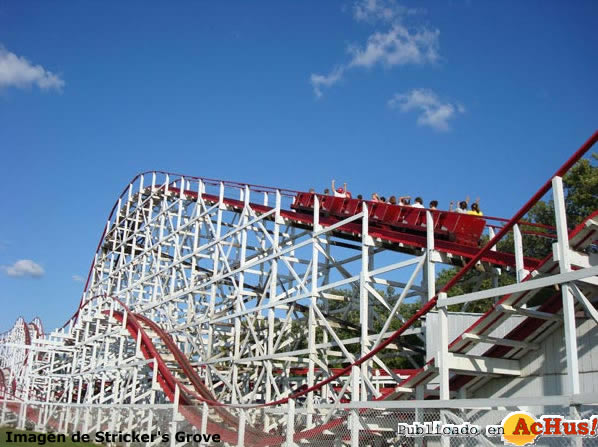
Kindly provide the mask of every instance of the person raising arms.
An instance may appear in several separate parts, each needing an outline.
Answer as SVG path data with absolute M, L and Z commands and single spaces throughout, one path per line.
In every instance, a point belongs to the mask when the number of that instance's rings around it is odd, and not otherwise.
M 471 204 L 471 209 L 466 213 L 472 215 L 483 216 L 483 214 L 479 206 L 479 198 L 477 198 L 475 202 Z
M 339 186 L 338 190 L 335 185 L 335 180 L 333 179 L 331 183 L 331 188 L 335 197 L 350 198 L 351 198 L 351 194 L 347 189 L 347 184 L 346 181 L 341 189 Z

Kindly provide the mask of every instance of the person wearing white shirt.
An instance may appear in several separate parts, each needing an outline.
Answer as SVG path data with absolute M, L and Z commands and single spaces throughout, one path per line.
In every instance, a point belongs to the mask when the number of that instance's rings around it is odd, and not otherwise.
M 468 200 L 466 201 L 460 201 L 458 204 L 457 208 L 453 210 L 454 202 L 452 201 L 450 202 L 449 211 L 453 211 L 454 212 L 464 214 L 468 212 L 467 208 Z
M 414 203 L 410 206 L 417 208 L 424 208 L 423 201 L 424 200 L 420 197 L 416 197 Z
M 339 186 L 338 190 L 335 186 L 335 181 L 333 178 L 331 185 L 332 190 L 335 197 L 350 198 L 351 196 L 347 189 L 347 183 L 345 182 L 342 189 Z

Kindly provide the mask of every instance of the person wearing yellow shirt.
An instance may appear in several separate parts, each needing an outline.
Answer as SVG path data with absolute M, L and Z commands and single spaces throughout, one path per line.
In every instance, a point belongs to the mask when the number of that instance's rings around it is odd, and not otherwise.
M 470 215 L 483 216 L 483 214 L 479 208 L 478 200 L 471 205 L 471 210 L 470 210 L 466 213 Z

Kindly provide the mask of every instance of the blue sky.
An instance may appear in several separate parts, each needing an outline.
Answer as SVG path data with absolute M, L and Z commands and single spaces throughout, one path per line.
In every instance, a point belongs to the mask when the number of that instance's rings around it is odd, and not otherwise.
M 0 330 L 8 329 L 19 315 L 41 317 L 49 329 L 63 323 L 76 308 L 84 285 L 72 276 L 85 277 L 110 207 L 126 183 L 138 172 L 154 169 L 295 189 L 326 188 L 331 178 L 347 182 L 352 193 L 411 194 L 439 200 L 442 206 L 468 195 L 481 198 L 482 209 L 488 214 L 509 217 L 596 128 L 598 34 L 594 32 L 598 2 L 440 0 L 435 2 L 349 1 L 192 2 L 94 2 L 0 1 L 0 141 L 3 199 L 0 226 Z

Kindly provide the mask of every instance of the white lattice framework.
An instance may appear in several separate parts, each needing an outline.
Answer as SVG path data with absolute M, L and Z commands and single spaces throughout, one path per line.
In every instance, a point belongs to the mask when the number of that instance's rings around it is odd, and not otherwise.
M 80 308 L 64 327 L 44 337 L 40 322 L 17 321 L 14 329 L 0 337 L 2 422 L 10 422 L 7 413 L 17 414 L 20 427 L 33 417 L 37 424 L 65 431 L 81 428 L 90 431 L 121 424 L 120 416 L 104 407 L 157 408 L 174 403 L 173 422 L 186 420 L 200 432 L 221 426 L 229 444 L 259 444 L 262 437 L 278 444 L 313 438 L 309 430 L 323 426 L 331 434 L 340 423 L 350 428 L 350 442 L 357 446 L 364 424 L 357 409 L 337 418 L 338 410 L 350 401 L 354 408 L 437 395 L 444 401 L 454 398 L 448 382 L 471 376 L 460 389 L 461 397 L 495 377 L 517 376 L 519 358 L 555 330 L 563 330 L 567 342 L 568 396 L 579 395 L 574 311 L 576 306 L 596 320 L 598 313 L 591 302 L 598 289 L 596 257 L 588 251 L 598 228 L 597 218 L 592 216 L 575 232 L 568 234 L 561 176 L 551 179 L 556 212 L 556 237 L 553 257 L 529 268 L 523 255 L 525 238 L 517 223 L 526 211 L 501 229 L 497 239 L 510 232 L 514 242 L 512 261 L 496 263 L 481 253 L 473 259 L 436 248 L 431 213 L 427 214 L 427 229 L 421 245 L 390 241 L 370 235 L 368 206 L 344 220 L 323 224 L 317 198 L 312 215 L 299 215 L 290 208 L 296 192 L 157 172 L 138 175 L 123 192 L 110 214 L 96 253 Z M 497 340 L 478 326 L 449 346 L 447 331 L 447 305 L 467 304 L 480 299 L 500 299 L 493 328 L 515 314 L 544 321 L 535 332 L 519 340 Z M 492 277 L 494 288 L 449 298 L 443 289 L 437 296 L 436 269 L 438 264 L 466 266 L 477 284 Z M 440 348 L 433 361 L 425 363 L 424 314 L 434 307 L 440 311 Z M 527 309 L 525 305 L 538 291 L 560 284 L 563 305 L 553 313 Z M 124 419 L 129 428 L 142 425 L 152 432 L 159 419 L 150 413 L 136 416 L 132 409 Z M 481 343 L 508 349 L 501 357 L 467 355 L 471 346 Z M 506 269 L 515 272 L 516 284 L 498 288 L 498 278 Z M 248 411 L 266 405 L 283 411 Z M 30 417 L 22 403 L 38 405 Z M 81 407 L 100 409 L 93 418 Z M 294 422 L 295 412 L 306 415 L 299 425 Z M 413 308 L 406 304 L 419 304 L 420 311 L 412 318 Z M 52 405 L 67 409 L 56 417 Z M 359 224 L 359 232 L 351 231 L 349 224 Z M 428 385 L 438 377 L 439 389 Z

